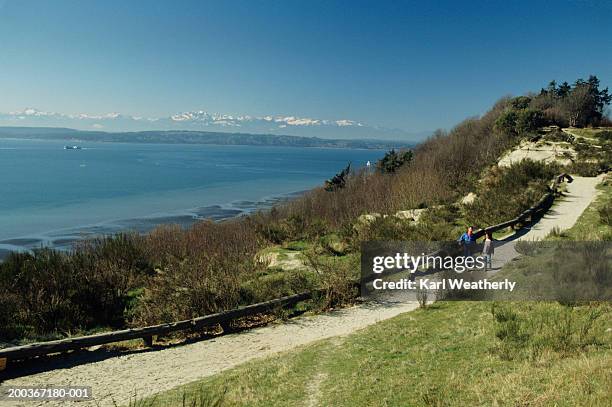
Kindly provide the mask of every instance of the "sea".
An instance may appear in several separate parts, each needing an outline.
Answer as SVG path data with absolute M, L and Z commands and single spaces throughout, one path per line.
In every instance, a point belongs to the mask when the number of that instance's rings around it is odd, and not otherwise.
M 294 198 L 307 190 L 320 185 L 350 163 L 355 167 L 363 166 L 368 161 L 374 162 L 385 154 L 382 150 L 245 146 L 76 142 L 77 149 L 65 149 L 66 141 L 0 139 L 0 259 L 13 250 L 22 251 L 46 246 L 61 249 L 69 249 L 80 239 L 126 231 L 146 232 L 161 224 L 176 224 L 186 227 L 202 219 L 221 220 L 269 207 L 279 202 Z

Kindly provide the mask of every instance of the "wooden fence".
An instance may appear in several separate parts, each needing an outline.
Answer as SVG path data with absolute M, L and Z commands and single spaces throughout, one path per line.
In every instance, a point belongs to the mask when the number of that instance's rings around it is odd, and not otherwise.
M 152 345 L 152 336 L 161 335 L 184 330 L 193 330 L 217 324 L 225 324 L 240 318 L 272 311 L 279 308 L 293 305 L 312 298 L 313 292 L 305 292 L 267 301 L 188 320 L 145 327 L 129 329 L 79 337 L 58 340 L 0 349 L 0 359 L 10 360 L 21 359 L 78 349 L 133 339 L 142 338 L 148 345 Z
M 494 232 L 518 225 L 522 225 L 533 220 L 535 217 L 539 216 L 548 210 L 554 201 L 555 197 L 558 192 L 559 186 L 565 179 L 570 184 L 573 180 L 569 174 L 563 173 L 553 179 L 549 188 L 549 191 L 544 194 L 537 203 L 520 214 L 517 217 L 502 223 L 484 228 L 479 230 L 474 233 L 476 239 L 482 237 L 487 232 Z
M 242 317 L 265 313 L 278 308 L 295 305 L 299 302 L 311 299 L 315 295 L 314 291 L 302 293 L 271 300 L 188 320 L 139 328 L 129 329 L 79 337 L 58 340 L 0 349 L 0 370 L 4 369 L 8 360 L 16 360 L 79 349 L 100 345 L 134 339 L 143 339 L 147 345 L 152 346 L 153 337 L 183 330 L 194 330 L 217 324 L 223 325 Z M 479 230 L 475 232 L 477 238 L 483 236 L 486 230 L 492 232 L 515 226 L 519 224 L 524 224 L 548 209 L 552 203 L 558 190 L 559 184 L 566 180 L 572 183 L 572 178 L 566 174 L 561 174 L 552 181 L 549 191 L 534 205 L 515 218 L 508 221 Z

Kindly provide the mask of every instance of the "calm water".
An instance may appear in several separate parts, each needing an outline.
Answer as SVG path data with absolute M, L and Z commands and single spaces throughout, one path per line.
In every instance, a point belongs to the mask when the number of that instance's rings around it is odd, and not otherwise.
M 135 144 L 121 143 L 81 143 L 82 150 L 64 150 L 65 141 L 0 140 L 0 252 L 42 246 L 69 247 L 73 241 L 88 235 L 112 233 L 123 230 L 146 231 L 159 224 L 172 223 L 188 225 L 201 218 L 222 219 L 269 205 L 275 201 L 318 185 L 344 167 L 349 161 L 358 166 L 382 157 L 383 151 L 339 149 L 317 149 L 274 147 Z

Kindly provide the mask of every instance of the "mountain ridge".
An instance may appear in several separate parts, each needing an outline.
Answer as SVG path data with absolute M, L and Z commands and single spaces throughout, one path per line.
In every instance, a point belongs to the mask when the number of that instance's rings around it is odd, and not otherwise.
M 414 142 L 421 140 L 433 132 L 428 131 L 411 133 L 400 129 L 393 129 L 368 125 L 356 120 L 344 119 L 329 120 L 287 115 L 268 115 L 260 116 L 213 113 L 202 110 L 187 111 L 159 118 L 149 118 L 122 114 L 116 112 L 105 114 L 69 114 L 44 111 L 33 108 L 27 108 L 23 110 L 4 113 L 0 113 L 0 126 L 35 126 L 71 128 L 86 131 L 99 130 L 113 132 L 183 130 L 284 135 L 338 139 L 349 139 L 368 138 L 372 139 L 409 141 Z

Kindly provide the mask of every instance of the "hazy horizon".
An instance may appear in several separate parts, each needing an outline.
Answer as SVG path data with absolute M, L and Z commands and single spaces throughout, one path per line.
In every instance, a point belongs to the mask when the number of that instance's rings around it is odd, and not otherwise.
M 231 115 L 219 113 L 211 113 L 202 111 L 184 112 L 164 117 L 147 118 L 116 113 L 106 114 L 71 114 L 43 111 L 33 108 L 27 108 L 21 111 L 9 112 L 0 112 L 0 127 L 66 128 L 82 131 L 100 131 L 112 133 L 123 132 L 164 131 L 191 131 L 252 134 L 269 134 L 283 136 L 314 137 L 328 139 L 366 139 L 417 142 L 432 134 L 434 130 L 412 131 L 372 126 L 362 122 L 345 119 L 336 120 L 307 118 L 292 116 L 271 116 Z
M 342 138 L 405 138 L 440 128 L 449 129 L 467 117 L 483 114 L 500 96 L 537 91 L 553 79 L 562 82 L 598 75 L 603 87 L 611 85 L 612 57 L 611 29 L 605 17 L 612 11 L 610 2 L 559 2 L 552 8 L 548 2 L 382 2 L 375 6 L 368 2 L 247 2 L 185 1 L 181 7 L 160 0 L 142 4 L 112 0 L 93 4 L 67 0 L 22 2 L 0 0 L 0 36 L 3 40 L 2 74 L 0 78 L 0 125 L 54 125 L 80 129 L 116 131 L 173 129 L 252 132 Z M 192 129 L 180 116 L 195 116 Z M 571 17 L 572 31 L 561 23 Z M 237 117 L 257 119 L 238 123 Z M 24 114 L 37 111 L 41 116 Z M 171 123 L 160 127 L 160 120 Z

